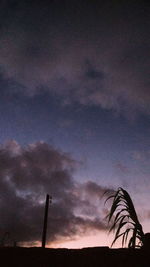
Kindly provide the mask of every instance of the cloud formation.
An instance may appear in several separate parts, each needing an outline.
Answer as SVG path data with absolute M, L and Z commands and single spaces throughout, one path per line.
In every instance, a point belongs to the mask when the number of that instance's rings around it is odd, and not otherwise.
M 98 105 L 103 108 L 125 113 L 132 117 L 138 112 L 150 113 L 149 72 L 150 67 L 149 46 L 149 8 L 144 1 L 122 1 L 118 2 L 114 1 L 86 1 L 79 4 L 77 1 L 2 1 L 0 8 L 1 15 L 0 56 L 0 62 L 1 80 L 6 82 L 6 87 L 14 91 L 20 91 L 28 95 L 33 95 L 37 94 L 41 91 L 60 96 L 65 104 L 76 102 L 85 105 Z
M 103 230 L 107 228 L 102 213 L 99 208 L 104 201 L 100 198 L 107 189 L 91 181 L 84 184 L 75 183 L 73 176 L 73 170 L 75 167 L 75 161 L 68 155 L 43 142 L 38 142 L 22 148 L 16 141 L 12 140 L 0 146 L 0 239 L 8 231 L 12 239 L 18 242 L 28 242 L 35 243 L 41 240 L 45 200 L 46 193 L 49 193 L 53 198 L 53 202 L 49 209 L 48 241 L 53 242 L 62 238 L 68 238 L 76 235 L 85 233 L 86 231 Z

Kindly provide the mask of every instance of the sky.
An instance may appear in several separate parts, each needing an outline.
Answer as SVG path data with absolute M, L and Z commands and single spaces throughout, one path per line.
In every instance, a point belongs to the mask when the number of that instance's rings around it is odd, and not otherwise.
M 45 198 L 47 193 L 51 195 L 53 199 L 49 209 L 47 245 L 51 247 L 78 247 L 111 245 L 112 236 L 107 234 L 109 227 L 105 218 L 110 208 L 110 204 L 104 205 L 105 199 L 120 186 L 126 189 L 131 195 L 145 232 L 149 231 L 150 210 L 149 206 L 150 200 L 149 192 L 150 188 L 150 53 L 150 6 L 147 1 L 128 1 L 118 0 L 107 1 L 85 0 L 81 1 L 67 0 L 36 1 L 2 0 L 0 4 L 0 173 L 0 240 L 8 232 L 11 240 L 15 240 L 21 245 L 40 245 L 42 232 Z

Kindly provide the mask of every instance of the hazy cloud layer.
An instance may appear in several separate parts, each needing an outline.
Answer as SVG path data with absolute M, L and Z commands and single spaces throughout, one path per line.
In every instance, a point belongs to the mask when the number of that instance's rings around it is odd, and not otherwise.
M 5 87 L 14 92 L 19 91 L 32 96 L 40 91 L 46 91 L 52 94 L 60 95 L 66 105 L 75 101 L 85 105 L 99 105 L 103 108 L 110 109 L 134 116 L 138 111 L 150 114 L 149 68 L 150 70 L 149 43 L 149 30 L 150 26 L 149 13 L 149 6 L 143 1 L 82 1 L 82 3 L 78 1 L 8 1 L 2 1 L 0 7 L 1 28 L 0 41 L 0 58 L 1 86 L 2 88 L 5 80 Z
M 53 198 L 53 202 L 49 210 L 48 241 L 54 241 L 59 239 L 72 237 L 77 234 L 84 234 L 86 231 L 103 230 L 107 228 L 101 208 L 104 203 L 104 199 L 102 199 L 104 192 L 108 190 L 107 196 L 111 191 L 91 181 L 84 184 L 75 183 L 73 179 L 72 172 L 76 165 L 74 160 L 68 155 L 43 142 L 34 143 L 22 148 L 19 144 L 12 140 L 0 146 L 0 238 L 4 237 L 4 233 L 9 232 L 12 239 L 22 242 L 36 242 L 41 240 L 44 210 L 45 197 L 48 192 Z
M 118 173 L 119 174 L 128 174 L 129 172 L 129 168 L 124 164 L 120 161 L 118 161 L 114 164 L 114 168 Z

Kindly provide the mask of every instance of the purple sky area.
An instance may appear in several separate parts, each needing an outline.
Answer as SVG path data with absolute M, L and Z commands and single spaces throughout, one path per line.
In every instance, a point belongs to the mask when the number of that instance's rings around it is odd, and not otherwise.
M 5 232 L 9 232 L 12 239 L 21 243 L 36 244 L 41 238 L 44 202 L 46 193 L 53 195 L 53 203 L 50 210 L 48 241 L 51 246 L 72 240 L 78 244 L 86 236 L 91 235 L 90 245 L 95 246 L 94 234 L 99 236 L 99 245 L 103 245 L 101 234 L 107 238 L 110 246 L 110 238 L 106 235 L 108 226 L 104 218 L 109 207 L 104 207 L 103 193 L 107 190 L 117 189 L 120 185 L 128 190 L 133 199 L 145 231 L 149 231 L 148 222 L 150 218 L 149 197 L 150 186 L 150 65 L 150 7 L 147 1 L 95 1 L 62 1 L 57 0 L 49 1 L 32 1 L 2 0 L 0 4 L 0 172 L 0 240 Z M 83 241 L 82 246 L 88 245 Z

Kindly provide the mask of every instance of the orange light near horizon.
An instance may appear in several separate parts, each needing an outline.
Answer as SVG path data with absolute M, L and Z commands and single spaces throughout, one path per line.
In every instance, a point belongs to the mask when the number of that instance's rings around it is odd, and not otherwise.
M 63 248 L 74 249 L 78 249 L 86 247 L 100 247 L 107 246 L 111 248 L 111 244 L 114 238 L 114 233 L 109 233 L 106 231 L 94 231 L 93 233 L 89 233 L 81 236 L 77 235 L 71 238 L 72 237 L 63 237 L 65 238 L 60 237 L 60 239 L 56 241 L 49 243 L 47 241 L 46 248 Z M 19 242 L 18 245 L 20 246 L 31 247 L 35 246 L 36 247 L 41 247 L 41 241 L 37 241 L 35 242 Z M 149 221 L 147 220 L 145 220 L 143 224 L 143 229 L 145 233 L 148 232 L 149 232 Z M 113 248 L 121 248 L 122 246 L 122 240 L 121 238 L 117 240 L 114 245 Z M 128 241 L 127 244 L 128 246 Z
M 50 244 L 47 244 L 47 247 L 54 248 L 64 248 L 75 249 L 79 249 L 85 247 L 89 247 L 106 246 L 110 247 L 113 239 L 113 236 L 110 234 L 109 236 L 107 233 L 103 232 L 99 232 L 95 234 L 89 234 L 82 237 L 80 237 L 78 236 L 73 239 L 69 240 L 64 239 Z M 117 242 L 115 247 L 121 247 L 120 241 L 119 244 Z
M 111 247 L 111 244 L 114 238 L 114 233 L 109 233 L 106 231 L 94 231 L 94 233 L 90 233 L 86 235 L 82 236 L 75 236 L 74 238 L 66 240 L 65 238 L 47 245 L 47 247 L 54 248 L 67 248 L 71 249 L 72 248 L 76 249 L 86 247 L 94 247 L 98 246 L 98 247 L 102 246 L 106 246 Z M 143 223 L 143 229 L 145 233 L 148 232 L 150 232 L 149 229 L 149 220 L 145 220 Z M 121 238 L 117 240 L 113 246 L 113 248 L 121 248 L 122 246 L 122 240 Z M 128 244 L 128 242 L 127 241 L 126 248 Z

